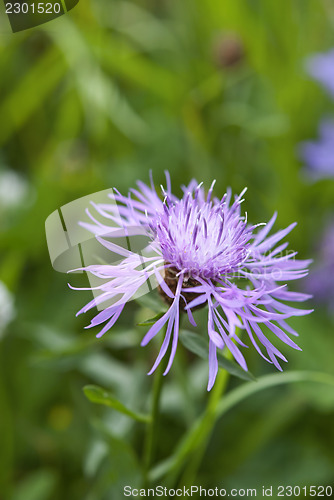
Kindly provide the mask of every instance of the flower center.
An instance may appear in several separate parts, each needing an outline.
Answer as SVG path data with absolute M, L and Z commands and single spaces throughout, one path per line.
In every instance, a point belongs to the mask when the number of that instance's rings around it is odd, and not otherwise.
M 164 270 L 164 281 L 175 296 L 178 280 L 182 279 L 176 275 L 179 273 L 178 269 L 171 267 L 166 267 Z M 194 299 L 199 295 L 193 292 L 188 292 L 182 291 L 182 295 L 186 301 L 186 303 L 181 298 L 180 303 L 180 309 L 183 313 L 186 305 Z M 191 288 L 201 285 L 198 281 L 191 277 L 184 277 L 183 275 L 182 289 Z M 159 285 L 158 290 L 160 294 L 163 299 L 167 304 L 172 305 L 173 299 L 166 294 Z M 204 307 L 205 303 L 193 308 L 195 310 Z
M 165 261 L 171 264 L 171 269 L 175 270 L 175 278 L 179 272 L 195 281 L 199 277 L 206 279 L 218 279 L 234 272 L 243 264 L 248 254 L 248 242 L 252 234 L 251 230 L 247 226 L 247 221 L 240 214 L 239 204 L 235 204 L 229 208 L 225 203 L 224 199 L 214 204 L 210 202 L 197 202 L 191 195 L 186 198 L 168 205 L 164 202 L 164 211 L 158 213 L 151 225 L 154 236 L 154 242 L 160 250 Z

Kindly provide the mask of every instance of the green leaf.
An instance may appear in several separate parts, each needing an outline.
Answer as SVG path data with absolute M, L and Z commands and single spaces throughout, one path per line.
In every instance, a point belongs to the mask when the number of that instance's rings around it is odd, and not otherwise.
M 6 126 L 2 126 L 0 130 L 0 141 L 3 143 L 11 137 L 28 119 L 38 108 L 43 107 L 44 101 L 54 91 L 65 72 L 66 68 L 62 60 L 59 56 L 58 48 L 52 47 L 43 53 L 43 54 L 23 77 L 19 79 L 10 89 L 9 93 L 0 105 L 0 112 Z M 38 91 L 32 91 L 32 89 L 38 89 Z M 43 81 L 43 85 L 39 84 Z
M 142 307 L 145 307 L 152 310 L 153 312 L 158 313 L 165 311 L 165 306 L 161 299 L 156 295 L 158 294 L 150 293 L 149 293 L 136 298 L 135 297 L 135 301 Z
M 144 321 L 145 322 L 137 323 L 137 326 L 150 326 L 154 324 L 165 314 L 164 312 L 160 312 L 155 316 L 149 319 Z
M 208 359 L 208 345 L 204 338 L 197 334 L 193 332 L 185 330 L 182 330 L 179 335 L 180 340 L 183 345 L 189 350 L 203 359 Z M 218 351 L 218 364 L 220 368 L 224 369 L 233 375 L 244 380 L 256 380 L 256 378 L 248 371 L 243 370 L 238 364 L 233 361 L 228 359 L 220 353 Z
M 218 352 L 218 365 L 222 368 L 226 370 L 231 374 L 235 376 L 244 380 L 252 381 L 256 381 L 256 377 L 249 371 L 246 371 L 242 368 L 235 362 L 226 358 L 225 356 Z
M 86 477 L 90 478 L 94 478 L 97 474 L 101 466 L 101 464 L 107 455 L 108 453 L 108 448 L 106 440 L 98 438 L 92 441 L 86 454 L 84 462 L 84 472 Z
M 45 469 L 41 469 L 23 477 L 25 478 L 20 480 L 15 488 L 13 496 L 11 496 L 11 500 L 48 500 L 52 495 L 57 485 L 57 475 L 53 470 Z
M 215 422 L 227 412 L 245 399 L 263 390 L 282 385 L 299 382 L 308 382 L 324 384 L 334 387 L 334 376 L 330 374 L 326 373 L 311 371 L 298 371 L 294 372 L 278 373 L 261 377 L 258 381 L 254 381 L 241 385 L 223 397 L 215 409 Z M 191 455 L 198 444 L 202 430 L 201 426 L 203 418 L 202 415 L 188 431 L 177 446 L 174 454 L 153 468 L 150 473 L 150 481 L 158 481 L 164 476 L 171 473 L 172 470 L 179 469 L 187 458 Z
M 113 499 L 124 498 L 124 485 L 131 485 L 132 488 L 139 489 L 143 483 L 143 477 L 141 465 L 132 446 L 124 439 L 111 435 L 110 430 L 101 428 L 104 448 L 103 457 L 101 457 L 95 475 L 90 477 L 93 485 L 92 490 L 93 495 L 85 498 L 90 500 Z
M 293 372 L 277 373 L 264 376 L 262 377 L 255 382 L 251 382 L 238 387 L 228 394 L 222 399 L 216 409 L 217 420 L 231 408 L 246 398 L 251 396 L 251 395 L 266 389 L 279 385 L 300 382 L 308 382 L 324 384 L 334 387 L 334 376 L 327 373 L 312 371 L 297 371 Z
M 139 422 L 149 423 L 151 419 L 149 415 L 147 415 L 135 412 L 129 409 L 120 402 L 113 394 L 106 390 L 98 386 L 94 385 L 86 385 L 83 389 L 85 395 L 90 401 L 94 403 L 103 405 L 108 406 L 130 417 Z

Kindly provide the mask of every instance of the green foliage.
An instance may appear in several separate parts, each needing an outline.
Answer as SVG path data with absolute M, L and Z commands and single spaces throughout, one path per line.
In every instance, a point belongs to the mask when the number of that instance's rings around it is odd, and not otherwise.
M 147 347 L 139 346 L 154 317 L 167 310 L 156 290 L 129 303 L 114 328 L 101 339 L 95 339 L 96 329 L 84 330 L 94 312 L 75 317 L 75 313 L 92 298 L 89 291 L 73 292 L 66 285 L 87 286 L 85 276 L 56 273 L 51 266 L 45 240 L 45 219 L 55 210 L 78 197 L 116 186 L 123 194 L 139 180 L 148 181 L 150 168 L 157 186 L 164 182 L 163 169 L 169 169 L 175 193 L 194 176 L 207 187 L 216 178 L 215 194 L 220 197 L 230 185 L 235 193 L 249 186 L 244 207 L 252 224 L 263 222 L 278 210 L 277 230 L 296 220 L 299 226 L 289 235 L 290 248 L 297 250 L 301 258 L 317 257 L 317 241 L 326 222 L 333 215 L 334 181 L 307 182 L 296 152 L 298 143 L 316 136 L 320 117 L 334 114 L 333 101 L 305 74 L 305 60 L 311 53 L 328 50 L 333 46 L 334 12 L 332 2 L 324 0 L 296 0 L 290 3 L 268 0 L 81 0 L 71 13 L 43 26 L 10 35 L 1 3 L 0 72 L 0 279 L 13 297 L 14 318 L 7 324 L 0 315 L 0 500 L 106 500 L 122 498 L 124 484 L 143 485 L 143 446 L 146 416 L 151 414 L 151 390 L 156 375 L 147 377 L 162 341 L 162 334 Z M 320 305 L 312 316 L 291 320 L 303 352 L 283 348 L 289 362 L 283 374 L 276 374 L 251 346 L 245 354 L 251 372 L 244 372 L 229 359 L 219 356 L 221 387 L 227 394 L 221 399 L 218 392 L 207 394 L 207 348 L 205 336 L 207 320 L 205 308 L 194 313 L 200 337 L 189 331 L 185 314 L 180 348 L 164 384 L 157 430 L 159 438 L 151 476 L 167 486 L 194 480 L 203 486 L 258 487 L 267 484 L 329 484 L 334 482 L 333 385 L 333 317 Z M 224 42 L 233 34 L 244 49 L 233 65 L 226 65 Z M 92 405 L 81 391 L 84 387 L 98 405 Z M 250 379 L 255 373 L 257 382 L 237 379 Z
M 129 409 L 124 405 L 108 391 L 98 386 L 94 385 L 88 385 L 83 388 L 86 397 L 92 402 L 98 404 L 107 406 L 112 408 L 132 418 L 137 421 L 147 423 L 151 421 L 150 416 L 141 414 L 133 411 Z
M 180 340 L 184 346 L 192 352 L 196 354 L 203 359 L 207 360 L 208 358 L 209 350 L 208 343 L 204 337 L 200 335 L 193 332 L 189 331 L 182 330 L 179 336 Z M 255 377 L 248 371 L 243 370 L 238 364 L 231 360 L 227 358 L 222 354 L 218 352 L 218 363 L 219 367 L 225 370 L 231 374 L 239 378 L 246 380 L 255 380 Z
M 153 317 L 146 320 L 137 324 L 137 326 L 150 326 L 156 323 L 164 314 L 165 313 L 161 312 L 159 313 Z

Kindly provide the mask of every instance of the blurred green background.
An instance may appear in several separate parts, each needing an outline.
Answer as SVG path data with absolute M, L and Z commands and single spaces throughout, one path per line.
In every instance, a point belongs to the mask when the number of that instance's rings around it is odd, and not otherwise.
M 72 12 L 41 27 L 12 35 L 1 4 L 0 35 L 0 367 L 0 500 L 119 500 L 124 484 L 140 485 L 144 427 L 109 409 L 91 404 L 81 391 L 85 384 L 98 384 L 113 391 L 126 405 L 143 410 L 148 409 L 153 378 L 146 377 L 156 353 L 154 346 L 139 347 L 146 329 L 135 325 L 153 314 L 131 302 L 113 330 L 100 340 L 83 328 L 92 316 L 75 318 L 75 312 L 90 300 L 90 292 L 74 292 L 67 287 L 68 276 L 52 270 L 46 244 L 44 226 L 47 216 L 62 205 L 84 195 L 115 186 L 125 194 L 138 178 L 146 182 L 152 168 L 156 186 L 164 182 L 164 168 L 170 171 L 175 194 L 180 194 L 180 185 L 195 177 L 208 187 L 217 178 L 215 194 L 220 197 L 230 185 L 236 193 L 249 186 L 244 207 L 253 223 L 266 221 L 278 209 L 277 230 L 297 220 L 298 226 L 289 237 L 290 248 L 298 250 L 300 258 L 316 257 L 316 244 L 333 207 L 334 181 L 307 182 L 296 154 L 297 143 L 315 136 L 319 118 L 334 107 L 321 88 L 307 77 L 304 68 L 305 58 L 312 53 L 326 50 L 334 46 L 334 5 L 332 1 L 304 0 L 281 2 L 274 0 L 82 0 Z M 302 382 L 264 391 L 240 403 L 217 424 L 197 476 L 198 484 L 208 487 L 244 488 L 281 485 L 334 485 L 334 396 L 332 387 Z M 165 382 L 162 405 L 161 437 L 156 459 L 166 458 L 206 404 L 207 363 L 187 354 L 181 345 L 174 365 Z M 290 321 L 300 332 L 299 344 L 304 352 L 282 349 L 289 360 L 286 370 L 315 370 L 334 374 L 333 322 L 325 306 L 319 306 L 312 315 Z M 275 370 L 249 348 L 247 359 L 251 370 L 257 377 Z M 232 377 L 229 382 L 229 391 L 244 382 Z

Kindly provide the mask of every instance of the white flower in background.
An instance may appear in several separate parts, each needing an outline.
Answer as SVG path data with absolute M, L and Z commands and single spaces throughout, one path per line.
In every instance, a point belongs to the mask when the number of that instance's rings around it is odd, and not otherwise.
M 4 283 L 0 280 L 0 339 L 4 331 L 8 324 L 11 322 L 15 315 L 14 301 L 13 296 L 8 289 Z
M 28 193 L 28 184 L 23 177 L 14 171 L 15 170 L 7 169 L 0 172 L 0 206 L 9 208 L 19 204 Z

